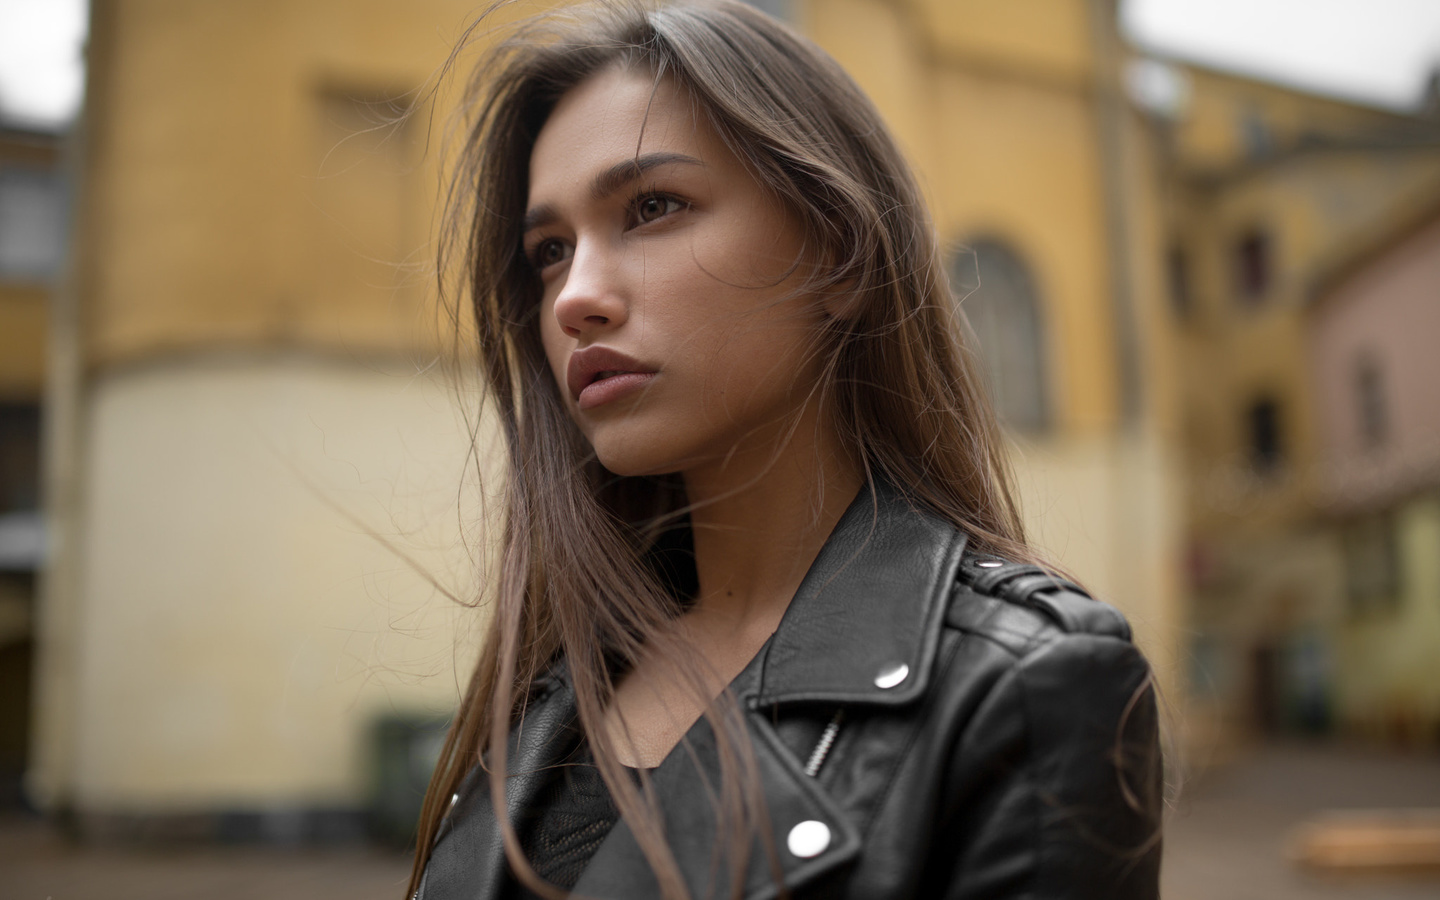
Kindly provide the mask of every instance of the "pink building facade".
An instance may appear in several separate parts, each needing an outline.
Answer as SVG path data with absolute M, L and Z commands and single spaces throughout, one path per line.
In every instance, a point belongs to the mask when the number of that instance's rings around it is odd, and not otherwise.
M 1375 256 L 1317 300 L 1312 321 L 1311 361 L 1324 464 L 1320 485 L 1325 499 L 1341 512 L 1379 506 L 1440 481 L 1440 213 L 1407 236 Z

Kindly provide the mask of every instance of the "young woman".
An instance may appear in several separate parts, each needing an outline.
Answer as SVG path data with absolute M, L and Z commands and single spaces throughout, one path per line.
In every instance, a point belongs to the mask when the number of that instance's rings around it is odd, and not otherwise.
M 1032 563 L 1008 482 L 1001 438 L 976 377 L 927 213 L 909 170 L 873 107 L 830 57 L 782 25 L 737 2 L 640 7 L 604 4 L 533 22 L 493 53 L 472 87 L 473 120 L 451 201 L 482 364 L 508 450 L 505 521 L 491 628 L 426 799 L 411 890 L 424 900 L 536 896 L 645 897 L 1154 897 L 1158 891 L 1160 771 L 1150 674 L 1118 613 Z

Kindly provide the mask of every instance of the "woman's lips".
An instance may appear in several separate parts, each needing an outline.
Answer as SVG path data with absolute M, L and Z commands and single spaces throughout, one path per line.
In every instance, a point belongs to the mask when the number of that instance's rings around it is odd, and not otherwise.
M 577 397 L 577 405 L 580 410 L 587 410 L 605 404 L 643 386 L 656 376 L 653 372 L 618 372 L 603 376 L 585 387 Z
M 579 409 L 588 410 L 612 401 L 642 387 L 655 377 L 655 369 L 613 349 L 600 346 L 591 346 L 571 354 L 567 369 L 567 386 Z

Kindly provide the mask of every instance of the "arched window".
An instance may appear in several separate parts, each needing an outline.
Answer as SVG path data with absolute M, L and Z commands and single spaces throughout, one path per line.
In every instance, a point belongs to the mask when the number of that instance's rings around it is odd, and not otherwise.
M 992 398 L 1003 423 L 1026 432 L 1042 432 L 1050 426 L 1044 327 L 1037 289 L 1028 264 L 1002 241 L 981 238 L 959 247 L 954 254 L 951 267 L 952 284 L 961 308 L 979 340 L 979 350 L 985 362 Z

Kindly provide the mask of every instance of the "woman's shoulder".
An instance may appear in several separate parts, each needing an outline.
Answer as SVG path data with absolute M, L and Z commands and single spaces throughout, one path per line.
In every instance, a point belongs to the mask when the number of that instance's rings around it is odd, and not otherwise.
M 1013 896 L 1154 898 L 1158 877 L 1163 780 L 1155 689 L 1149 664 L 1134 643 L 1126 617 L 1076 585 L 1034 566 L 966 553 L 943 622 L 949 637 L 933 690 L 928 721 L 944 761 L 936 769 L 936 832 L 953 836 L 949 853 L 926 864 L 927 878 L 954 897 Z
M 985 711 L 1032 722 L 1044 720 L 1046 730 L 1087 721 L 1115 726 L 1137 712 L 1137 705 L 1154 708 L 1153 677 L 1150 665 L 1133 640 L 1131 628 L 1123 613 L 1071 582 L 1036 566 L 967 553 L 962 560 L 942 626 L 958 638 L 937 689 L 957 696 L 950 698 L 982 719 Z
M 1077 584 L 1035 565 L 1008 561 L 991 555 L 966 553 L 962 559 L 944 621 L 947 627 L 987 640 L 1017 658 L 1025 657 L 1050 644 L 1070 639 L 1084 644 L 1094 640 L 1132 644 L 1132 630 L 1124 615 L 1117 608 L 1097 599 Z

